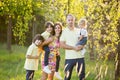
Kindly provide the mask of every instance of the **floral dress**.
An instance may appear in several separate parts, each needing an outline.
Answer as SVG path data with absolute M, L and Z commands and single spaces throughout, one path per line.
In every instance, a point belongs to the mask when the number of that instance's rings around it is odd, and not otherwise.
M 56 56 L 59 52 L 60 42 L 59 44 L 58 38 L 54 36 L 53 39 L 53 40 L 49 45 L 50 50 L 49 57 L 49 68 L 52 70 L 50 71 L 55 71 L 56 65 Z M 44 67 L 44 54 L 42 54 L 41 60 L 42 70 Z

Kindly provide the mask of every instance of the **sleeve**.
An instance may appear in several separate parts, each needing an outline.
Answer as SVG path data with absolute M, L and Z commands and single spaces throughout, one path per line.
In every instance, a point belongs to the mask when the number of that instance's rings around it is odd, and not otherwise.
M 46 31 L 41 34 L 44 38 L 44 39 L 48 39 L 50 35 L 50 33 L 49 33 Z
M 81 30 L 81 35 L 85 36 L 86 34 L 86 30 L 81 29 L 83 30 Z
M 30 45 L 27 51 L 26 55 L 31 55 L 33 50 L 33 47 L 31 46 Z
M 66 41 L 65 32 L 66 31 L 63 31 L 60 37 L 60 41 Z

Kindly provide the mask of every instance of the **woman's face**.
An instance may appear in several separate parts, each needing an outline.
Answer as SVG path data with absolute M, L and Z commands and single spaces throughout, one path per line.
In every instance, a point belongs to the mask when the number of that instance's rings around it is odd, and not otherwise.
M 62 30 L 61 26 L 60 25 L 56 25 L 55 28 L 55 34 L 60 34 Z

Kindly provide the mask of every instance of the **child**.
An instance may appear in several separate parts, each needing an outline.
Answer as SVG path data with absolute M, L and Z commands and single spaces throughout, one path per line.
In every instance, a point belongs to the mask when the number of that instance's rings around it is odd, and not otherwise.
M 50 51 L 50 50 L 48 46 L 49 43 L 43 43 L 43 48 L 45 52 L 44 63 L 45 67 L 44 67 L 43 71 L 49 74 L 51 73 L 51 69 L 50 71 L 48 64 L 48 59 Z M 54 24 L 50 21 L 49 21 L 45 23 L 45 26 L 46 30 L 41 34 L 44 38 L 46 40 L 55 33 L 53 32 L 54 28 Z
M 80 36 L 78 40 L 80 41 L 77 43 L 77 44 L 79 48 L 81 51 L 82 55 L 84 55 L 85 51 L 85 49 L 83 48 L 86 43 L 87 43 L 87 39 L 88 33 L 86 27 L 87 29 L 87 23 L 86 19 L 80 19 L 79 23 L 78 24 L 78 25 L 80 29 Z
M 38 53 L 38 46 L 42 46 L 42 41 L 43 43 L 44 39 L 40 34 L 38 34 L 33 38 L 32 43 L 29 47 L 26 54 L 26 59 L 24 67 L 26 70 L 26 80 L 33 80 L 35 70 L 38 70 L 38 66 L 40 53 Z M 42 50 L 41 51 L 42 53 Z

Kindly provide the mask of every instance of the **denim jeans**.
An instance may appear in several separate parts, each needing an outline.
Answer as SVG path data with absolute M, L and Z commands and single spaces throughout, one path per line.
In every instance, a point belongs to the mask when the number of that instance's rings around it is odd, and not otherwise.
M 33 80 L 34 74 L 34 70 L 26 70 L 26 80 Z
M 76 65 L 77 68 L 76 69 L 78 74 L 79 80 L 84 80 L 85 76 L 85 65 L 84 58 L 80 58 L 78 59 L 66 59 L 65 62 L 65 76 L 64 80 L 70 80 L 71 78 L 73 67 Z M 73 79 L 72 78 L 72 80 L 73 80 Z
M 48 46 L 49 45 L 44 46 L 43 48 L 45 52 L 44 59 L 44 65 L 47 66 L 48 65 L 48 61 L 50 50 Z

